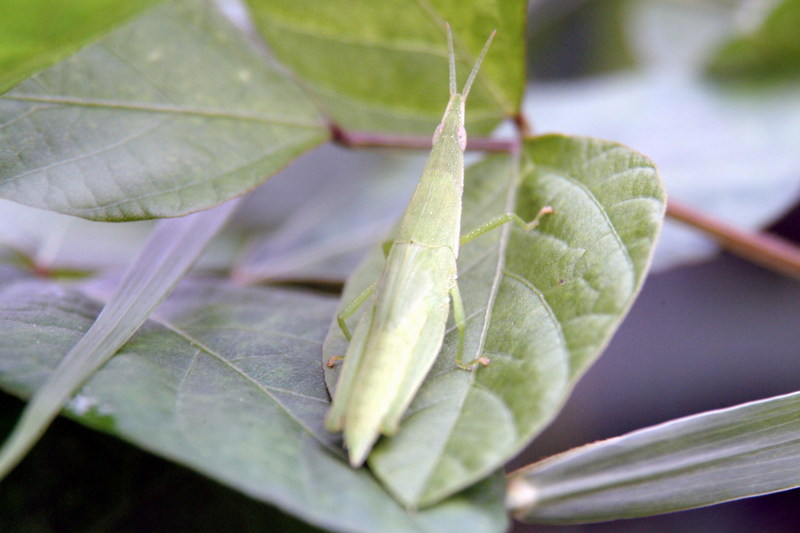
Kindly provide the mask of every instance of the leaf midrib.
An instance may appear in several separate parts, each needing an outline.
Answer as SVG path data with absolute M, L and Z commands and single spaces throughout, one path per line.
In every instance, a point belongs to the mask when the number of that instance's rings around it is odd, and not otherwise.
M 268 387 L 260 383 L 250 376 L 243 370 L 212 348 L 196 338 L 186 331 L 154 313 L 147 319 L 163 327 L 218 361 L 228 367 L 243 379 L 255 387 L 279 406 L 293 420 L 317 441 L 329 449 L 338 450 L 333 444 L 318 438 L 316 432 L 303 421 L 294 415 L 292 411 L 288 410 L 280 400 L 274 395 L 273 391 L 287 394 L 322 403 L 327 403 L 322 399 L 275 387 Z M 311 342 L 322 343 L 311 339 L 305 339 Z
M 0 97 L 2 99 L 48 104 L 58 104 L 72 106 L 158 113 L 165 113 L 206 118 L 239 120 L 291 126 L 314 129 L 327 129 L 325 125 L 320 123 L 283 117 L 236 112 L 228 110 L 218 110 L 168 104 L 127 102 L 121 101 L 97 99 L 87 99 L 64 96 L 34 96 L 8 93 Z

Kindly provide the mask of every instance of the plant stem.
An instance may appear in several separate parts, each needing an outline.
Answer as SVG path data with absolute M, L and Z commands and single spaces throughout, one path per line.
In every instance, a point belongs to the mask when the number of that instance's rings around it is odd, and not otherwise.
M 333 140 L 349 147 L 383 147 L 403 149 L 430 149 L 432 145 L 432 138 L 430 137 L 384 134 L 365 132 L 349 132 L 332 125 Z M 494 152 L 513 152 L 517 150 L 519 145 L 518 141 L 514 139 L 473 138 L 467 140 L 467 150 Z
M 789 241 L 767 233 L 756 233 L 743 230 L 715 219 L 671 199 L 667 207 L 667 215 L 673 219 L 683 222 L 706 233 L 719 243 L 724 249 L 738 256 L 791 277 L 800 279 L 800 247 Z
M 534 130 L 531 124 L 524 115 L 523 113 L 518 113 L 513 119 L 515 125 L 518 131 L 519 131 L 523 138 L 534 137 Z

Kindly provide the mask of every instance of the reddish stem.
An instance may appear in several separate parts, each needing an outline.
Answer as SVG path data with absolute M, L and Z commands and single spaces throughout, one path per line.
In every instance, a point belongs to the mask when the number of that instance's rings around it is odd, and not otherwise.
M 718 242 L 724 249 L 743 258 L 794 278 L 800 279 L 800 247 L 789 241 L 767 233 L 756 233 L 743 230 L 715 219 L 677 202 L 670 200 L 667 207 L 667 216 L 685 223 L 706 233 Z
M 523 138 L 534 137 L 534 131 L 532 126 L 523 113 L 518 113 L 513 119 L 518 131 Z

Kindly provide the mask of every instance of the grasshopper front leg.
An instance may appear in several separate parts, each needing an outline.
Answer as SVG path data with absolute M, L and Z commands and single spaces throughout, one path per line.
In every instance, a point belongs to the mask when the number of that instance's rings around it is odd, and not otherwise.
M 460 244 L 462 245 L 508 222 L 513 222 L 524 230 L 529 231 L 536 227 L 543 216 L 554 212 L 551 206 L 544 206 L 533 220 L 527 222 L 515 213 L 508 213 L 493 218 L 471 231 L 463 235 L 460 240 Z M 465 325 L 465 314 L 457 283 L 455 283 L 450 292 L 453 303 L 453 314 L 459 337 L 456 363 L 459 368 L 470 370 L 477 364 L 487 366 L 490 362 L 489 358 L 480 356 L 466 363 L 462 362 L 464 347 Z
M 337 322 L 343 334 L 349 343 L 353 339 L 346 323 L 346 319 L 350 318 L 360 307 L 374 292 L 377 286 L 377 281 L 371 284 L 356 298 L 349 304 L 345 308 L 342 312 L 337 315 Z M 337 361 L 344 359 L 344 356 L 333 356 L 327 361 L 326 365 L 332 369 Z
M 351 317 L 360 307 L 374 292 L 377 285 L 377 281 L 371 284 L 339 314 L 337 316 L 338 324 L 348 342 L 351 341 L 351 335 L 349 329 L 346 324 L 346 319 Z
M 345 308 L 342 312 L 337 315 L 337 321 L 341 330 L 348 342 L 351 342 L 351 334 L 345 320 L 352 316 L 360 307 L 374 292 L 377 285 L 377 281 L 371 284 L 355 299 L 349 304 Z M 392 240 L 387 240 L 382 243 L 382 249 L 385 259 L 389 252 L 394 244 Z M 334 358 L 337 360 L 343 358 L 339 356 Z M 330 360 L 328 366 L 332 366 Z
M 456 360 L 457 366 L 465 370 L 471 370 L 477 363 L 485 366 L 491 362 L 489 358 L 480 356 L 466 363 L 463 363 L 463 356 L 465 335 L 466 325 L 464 308 L 457 282 L 451 287 L 450 293 L 453 304 L 453 314 L 458 333 L 458 344 Z
M 546 206 L 541 209 L 533 220 L 527 222 L 515 213 L 506 213 L 493 218 L 469 232 L 461 236 L 460 243 L 462 245 L 508 222 L 513 222 L 519 227 L 526 231 L 530 231 L 536 227 L 544 215 L 553 213 L 553 207 Z

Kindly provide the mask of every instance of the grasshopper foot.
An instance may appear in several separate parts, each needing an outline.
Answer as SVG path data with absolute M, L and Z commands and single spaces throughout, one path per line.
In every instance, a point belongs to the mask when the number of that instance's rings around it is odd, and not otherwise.
M 333 368 L 337 362 L 344 359 L 344 356 L 333 356 L 326 362 L 326 366 L 329 368 Z
M 465 363 L 458 361 L 456 363 L 458 367 L 464 370 L 473 370 L 476 365 L 488 366 L 492 360 L 490 358 L 481 356 L 469 362 Z

